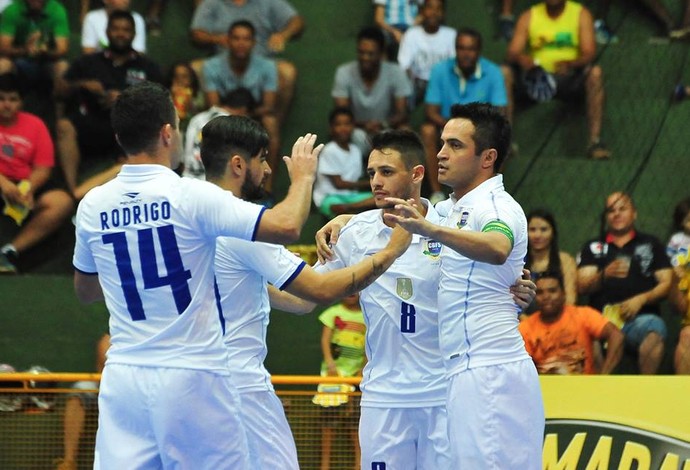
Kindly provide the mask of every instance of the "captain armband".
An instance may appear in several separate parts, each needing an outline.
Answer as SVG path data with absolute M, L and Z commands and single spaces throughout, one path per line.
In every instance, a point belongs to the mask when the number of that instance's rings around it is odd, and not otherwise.
M 513 232 L 509 226 L 503 222 L 499 220 L 495 220 L 488 223 L 482 228 L 481 232 L 498 232 L 504 235 L 510 240 L 511 244 L 511 249 L 514 245 L 514 236 Z

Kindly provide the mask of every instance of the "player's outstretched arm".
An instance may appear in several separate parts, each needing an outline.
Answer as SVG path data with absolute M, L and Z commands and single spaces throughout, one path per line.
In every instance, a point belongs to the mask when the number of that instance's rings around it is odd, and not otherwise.
M 271 295 L 271 306 L 286 311 L 294 313 L 306 313 L 313 310 L 314 304 L 309 310 L 305 311 L 310 305 L 298 300 L 294 296 L 316 304 L 328 304 L 347 296 L 358 292 L 367 287 L 372 283 L 392 265 L 394 261 L 406 251 L 411 241 L 411 234 L 400 227 L 396 227 L 393 231 L 389 243 L 380 251 L 351 266 L 326 273 L 320 273 L 307 266 L 300 273 L 285 289 L 293 298 L 282 294 L 275 296 Z
M 283 244 L 295 242 L 299 237 L 310 211 L 312 188 L 315 178 L 318 156 L 324 144 L 315 145 L 316 139 L 316 134 L 308 134 L 298 138 L 293 146 L 291 157 L 283 156 L 292 183 L 284 200 L 273 208 L 265 211 L 261 218 L 255 240 Z

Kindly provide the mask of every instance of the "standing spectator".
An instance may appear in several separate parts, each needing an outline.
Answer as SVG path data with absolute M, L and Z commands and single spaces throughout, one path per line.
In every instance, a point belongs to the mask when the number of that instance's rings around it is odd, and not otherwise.
M 122 156 L 122 152 L 113 134 L 110 119 L 110 111 L 115 101 L 122 91 L 128 87 L 146 80 L 162 83 L 162 75 L 158 65 L 145 56 L 131 49 L 135 33 L 135 22 L 131 13 L 123 11 L 115 11 L 109 16 L 107 31 L 109 46 L 103 51 L 82 56 L 75 60 L 57 84 L 57 92 L 68 101 L 66 116 L 57 120 L 57 144 L 61 165 L 69 191 L 78 201 L 93 185 L 79 185 L 79 169 L 82 157 L 91 158 L 95 157 L 113 161 Z
M 426 149 L 427 178 L 432 192 L 430 199 L 434 204 L 446 198 L 438 179 L 438 166 L 437 153 L 440 132 L 451 117 L 451 105 L 478 102 L 488 103 L 503 108 L 507 105 L 506 88 L 499 66 L 481 56 L 482 38 L 478 31 L 468 28 L 464 28 L 458 31 L 455 44 L 456 57 L 438 63 L 432 69 L 425 97 L 425 121 L 419 130 Z
M 352 137 L 365 155 L 369 154 L 368 138 L 385 129 L 406 127 L 408 122 L 407 100 L 411 94 L 411 86 L 403 70 L 396 64 L 383 60 L 384 37 L 382 32 L 376 27 L 365 27 L 359 31 L 357 38 L 357 60 L 340 65 L 337 69 L 331 94 L 336 107 L 349 107 L 353 113 L 357 129 Z
M 54 232 L 69 216 L 73 209 L 73 202 L 68 193 L 56 185 L 50 177 L 54 161 L 54 149 L 51 137 L 43 121 L 35 115 L 21 111 L 22 103 L 19 78 L 13 74 L 1 74 L 0 79 L 0 194 L 2 198 L 0 205 L 4 211 L 14 215 L 15 220 L 21 227 L 18 233 L 11 241 L 0 248 L 0 273 L 16 273 L 20 254 L 26 251 Z
M 359 294 L 354 294 L 344 298 L 339 304 L 325 310 L 318 318 L 323 325 L 320 344 L 324 360 L 321 366 L 321 376 L 350 377 L 361 376 L 363 367 L 366 363 L 365 347 L 366 325 L 359 302 Z M 351 402 L 345 403 L 333 403 L 333 394 L 316 396 L 312 401 L 324 407 L 321 425 L 321 470 L 330 470 L 331 452 L 334 434 L 334 427 L 343 422 L 351 425 L 353 431 L 351 436 L 355 465 L 355 469 L 359 466 L 361 459 L 357 428 L 357 422 L 355 408 Z
M 227 348 L 224 344 L 215 298 L 213 263 L 218 236 L 233 236 L 246 240 L 289 242 L 296 240 L 309 213 L 311 191 L 320 146 L 314 148 L 316 135 L 301 136 L 293 147 L 292 156 L 284 158 L 292 180 L 286 198 L 270 210 L 239 199 L 229 192 L 205 182 L 179 177 L 170 168 L 179 157 L 180 140 L 176 114 L 169 92 L 161 85 L 147 82 L 124 89 L 112 109 L 113 130 L 129 159 L 116 178 L 88 192 L 77 210 L 74 284 L 78 300 L 87 303 L 105 300 L 110 316 L 111 345 L 102 376 L 99 398 L 99 425 L 96 440 L 96 458 L 106 468 L 160 468 L 249 469 L 248 446 L 235 384 L 229 373 Z
M 419 23 L 421 19 L 418 13 L 419 7 L 425 0 L 373 0 L 374 6 L 374 23 L 384 32 L 386 45 L 385 50 L 386 55 L 389 60 L 393 60 L 397 57 L 398 49 L 402 36 L 408 28 Z
M 34 86 L 43 82 L 53 82 L 67 69 L 66 55 L 69 48 L 69 28 L 66 9 L 58 0 L 16 0 L 3 11 L 0 20 L 0 74 L 16 71 L 22 79 Z
M 453 468 L 484 469 L 499 466 L 505 470 L 537 470 L 542 468 L 542 448 L 545 420 L 539 380 L 535 366 L 526 351 L 519 331 L 515 305 L 509 291 L 512 280 L 521 274 L 527 250 L 527 222 L 521 206 L 504 190 L 502 176 L 498 172 L 510 146 L 510 125 L 499 109 L 487 104 L 474 103 L 467 105 L 455 105 L 441 135 L 442 147 L 439 153 L 439 180 L 453 189 L 452 197 L 435 206 L 442 218 L 440 224 L 426 219 L 415 205 L 404 199 L 385 198 L 397 211 L 384 214 L 386 222 L 397 223 L 426 239 L 442 244 L 438 301 L 438 322 L 441 352 L 446 369 L 448 429 Z
M 675 275 L 670 296 L 671 302 L 682 317 L 680 335 L 674 358 L 675 373 L 680 374 L 690 374 L 690 238 L 690 197 L 681 201 L 676 205 L 673 216 L 673 223 L 675 232 L 670 239 L 667 246 L 667 253 L 670 259 Z
M 527 214 L 528 228 L 528 249 L 524 267 L 530 270 L 535 280 L 543 273 L 548 272 L 560 273 L 565 293 L 565 304 L 570 305 L 575 305 L 577 298 L 577 265 L 572 255 L 559 250 L 558 231 L 555 218 L 550 211 L 543 209 L 537 209 Z
M 508 116 L 512 121 L 514 106 L 514 87 L 520 94 L 526 94 L 532 101 L 543 102 L 554 98 L 580 100 L 583 90 L 586 98 L 586 110 L 589 132 L 588 157 L 594 159 L 608 159 L 612 154 L 600 139 L 604 104 L 603 72 L 600 66 L 595 64 L 596 46 L 593 19 L 589 10 L 578 3 L 568 0 L 549 0 L 538 3 L 522 14 L 518 20 L 514 35 L 508 47 L 507 60 L 513 67 L 503 66 L 508 94 Z
M 190 26 L 192 42 L 200 46 L 212 46 L 219 52 L 224 48 L 229 47 L 229 38 L 227 34 L 230 25 L 240 20 L 250 21 L 256 29 L 256 53 L 263 56 L 275 57 L 284 51 L 288 42 L 300 36 L 304 29 L 304 19 L 287 0 L 203 0 L 196 9 Z M 284 59 L 277 58 L 278 84 L 277 103 L 276 107 L 278 122 L 283 124 L 293 98 L 297 74 L 297 70 L 294 64 Z
M 108 16 L 114 11 L 122 10 L 125 11 L 130 11 L 130 0 L 103 0 L 104 8 L 95 9 L 86 14 L 82 23 L 81 38 L 82 54 L 88 54 L 101 51 L 109 46 L 109 42 L 107 32 Z M 142 54 L 146 53 L 146 24 L 142 16 L 136 12 L 131 12 L 135 22 L 135 36 L 132 45 L 133 49 Z
M 663 358 L 664 344 L 667 334 L 666 325 L 660 315 L 660 302 L 667 297 L 671 286 L 673 273 L 663 245 L 654 237 L 637 231 L 635 227 L 637 212 L 630 194 L 615 192 L 606 198 L 605 212 L 607 228 L 604 236 L 588 241 L 581 249 L 578 270 L 578 293 L 589 295 L 589 305 L 613 318 L 619 317 L 624 323 L 622 328 L 626 348 L 637 353 L 640 374 L 655 374 Z
M 607 345 L 606 358 L 601 369 L 601 374 L 611 374 L 622 358 L 624 337 L 619 328 L 602 316 L 600 312 L 589 307 L 578 307 L 567 303 L 562 278 L 559 272 L 543 272 L 536 282 L 537 292 L 535 300 L 538 311 L 520 323 L 519 328 L 525 342 L 526 349 L 532 358 L 540 374 L 597 374 L 593 349 L 593 341 L 605 341 Z
M 398 56 L 398 63 L 406 72 L 413 86 L 413 96 L 410 102 L 412 108 L 416 107 L 424 98 L 432 67 L 440 61 L 454 57 L 456 53 L 455 46 L 456 30 L 443 24 L 445 17 L 445 0 L 426 0 L 421 10 L 421 23 L 407 30 L 401 40 Z
M 275 112 L 276 97 L 278 86 L 277 68 L 274 61 L 265 57 L 252 53 L 256 44 L 256 30 L 251 22 L 244 20 L 240 20 L 233 23 L 227 31 L 228 49 L 212 58 L 205 61 L 203 66 L 204 88 L 208 104 L 212 106 L 220 104 L 220 95 L 225 95 L 238 88 L 242 87 L 250 90 L 256 103 L 252 116 L 260 120 L 268 132 L 271 140 L 268 150 L 268 163 L 271 168 L 277 168 L 280 143 L 280 127 Z M 266 183 L 266 190 L 270 192 L 272 188 L 273 177 Z
M 322 214 L 328 217 L 332 217 L 340 213 L 356 213 L 375 208 L 374 198 L 370 190 L 370 181 L 362 179 L 364 175 L 361 150 L 351 141 L 354 128 L 354 117 L 349 108 L 334 108 L 329 116 L 331 140 L 324 148 L 320 156 L 313 196 L 314 203 Z

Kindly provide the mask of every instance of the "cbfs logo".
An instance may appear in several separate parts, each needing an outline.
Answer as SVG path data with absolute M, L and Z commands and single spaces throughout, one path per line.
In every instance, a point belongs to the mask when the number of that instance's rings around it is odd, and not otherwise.
M 435 259 L 439 257 L 441 252 L 442 246 L 440 242 L 430 239 L 426 239 L 423 243 L 423 254 L 430 257 L 430 258 Z

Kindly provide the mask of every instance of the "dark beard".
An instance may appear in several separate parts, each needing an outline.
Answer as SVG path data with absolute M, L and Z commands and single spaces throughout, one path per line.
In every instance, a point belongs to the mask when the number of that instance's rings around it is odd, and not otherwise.
M 129 54 L 133 49 L 131 44 L 122 46 L 119 46 L 114 44 L 110 44 L 108 48 L 112 51 L 111 52 L 117 55 L 122 55 Z
M 255 185 L 247 178 L 242 185 L 241 190 L 241 195 L 242 199 L 252 202 L 264 199 L 266 195 L 266 192 L 261 185 Z

